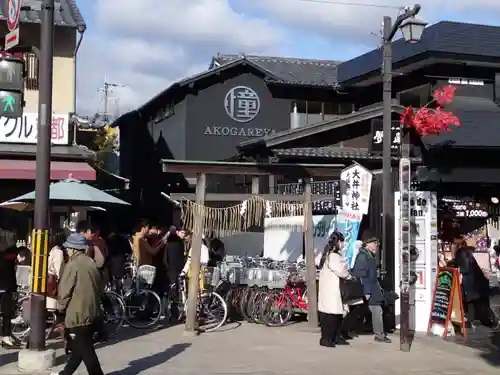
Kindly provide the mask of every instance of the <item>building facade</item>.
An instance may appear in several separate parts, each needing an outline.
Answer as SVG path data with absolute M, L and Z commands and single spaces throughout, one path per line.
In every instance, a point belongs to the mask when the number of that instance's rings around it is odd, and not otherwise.
M 159 211 L 164 214 L 167 206 L 159 191 L 188 191 L 190 183 L 181 177 L 161 173 L 159 159 L 216 160 L 234 160 L 253 159 L 261 161 L 327 163 L 349 165 L 353 160 L 372 170 L 375 176 L 372 191 L 371 212 L 363 223 L 381 235 L 382 154 L 382 86 L 380 70 L 382 63 L 381 51 L 376 49 L 347 61 L 323 61 L 237 55 L 231 56 L 218 55 L 213 58 L 207 71 L 175 83 L 143 106 L 121 117 L 115 124 L 121 128 L 121 172 L 130 180 L 134 204 L 145 213 Z M 434 90 L 449 84 L 457 86 L 457 97 L 449 109 L 460 118 L 462 126 L 437 136 L 421 137 L 412 132 L 406 135 L 411 143 L 411 152 L 417 180 L 427 189 L 446 190 L 452 195 L 472 186 L 487 186 L 497 190 L 500 182 L 496 163 L 500 150 L 500 133 L 497 128 L 500 118 L 500 27 L 442 21 L 427 28 L 419 44 L 405 44 L 403 40 L 393 42 L 393 133 L 390 141 L 393 148 L 393 190 L 397 190 L 397 151 L 402 138 L 399 129 L 400 115 L 408 104 L 418 109 L 429 104 Z M 224 181 L 220 178 L 208 186 L 209 190 L 248 191 L 250 184 L 242 178 Z M 270 178 L 268 188 L 275 191 L 279 184 L 288 182 L 285 176 L 277 176 L 273 182 Z M 385 269 L 391 270 L 392 249 L 386 249 Z
M 52 180 L 59 180 L 71 177 L 86 181 L 93 181 L 96 177 L 96 170 L 90 165 L 95 157 L 93 153 L 73 144 L 73 128 L 71 124 L 71 113 L 75 113 L 76 91 L 76 58 L 81 39 L 86 28 L 84 20 L 74 0 L 59 0 L 56 5 L 55 15 L 52 112 L 53 111 L 51 139 L 52 144 L 50 176 Z M 36 171 L 35 160 L 37 137 L 39 82 L 39 63 L 31 47 L 40 48 L 40 16 L 41 0 L 33 0 L 28 3 L 32 7 L 32 11 L 21 11 L 20 22 L 20 44 L 8 53 L 25 60 L 26 75 L 24 96 L 25 104 L 23 116 L 19 118 L 0 118 L 0 178 L 2 185 L 0 192 L 0 201 L 5 201 L 33 190 Z M 19 234 L 25 233 L 29 227 L 26 215 L 2 208 L 0 215 L 0 225 L 17 228 Z M 0 22 L 0 35 L 5 35 L 7 31 L 6 21 L 7 2 L 0 2 Z

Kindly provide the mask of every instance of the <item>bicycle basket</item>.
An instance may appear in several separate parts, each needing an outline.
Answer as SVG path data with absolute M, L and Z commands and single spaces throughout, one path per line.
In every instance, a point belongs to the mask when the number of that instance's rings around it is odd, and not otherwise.
M 153 284 L 155 277 L 156 272 L 156 268 L 153 266 L 147 265 L 143 265 L 138 268 L 137 273 L 137 277 L 139 282 L 146 284 L 150 286 Z
M 218 268 L 214 267 L 208 267 L 204 270 L 203 275 L 204 281 L 204 285 L 208 285 L 215 286 L 220 280 L 220 271 Z

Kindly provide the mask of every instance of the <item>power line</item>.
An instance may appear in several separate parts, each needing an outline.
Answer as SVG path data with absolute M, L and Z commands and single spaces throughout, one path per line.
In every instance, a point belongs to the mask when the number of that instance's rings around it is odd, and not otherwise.
M 404 9 L 404 6 L 392 6 L 388 5 L 372 4 L 360 3 L 356 2 L 342 1 L 319 0 L 295 0 L 297 1 L 313 3 L 318 3 L 336 5 L 345 5 L 350 6 L 367 7 L 378 8 L 393 9 L 400 10 Z

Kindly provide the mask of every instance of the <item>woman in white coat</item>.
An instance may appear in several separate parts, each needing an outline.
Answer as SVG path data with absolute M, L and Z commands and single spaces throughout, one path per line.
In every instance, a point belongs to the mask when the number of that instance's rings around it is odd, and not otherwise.
M 321 332 L 320 345 L 326 347 L 333 347 L 337 344 L 345 345 L 348 344 L 345 340 L 339 339 L 339 331 L 342 323 L 344 308 L 341 296 L 340 285 L 340 278 L 347 279 L 351 278 L 347 265 L 340 253 L 343 245 L 344 237 L 342 233 L 335 232 L 330 235 L 328 243 L 323 252 L 320 263 L 319 288 L 318 304 Z
M 68 231 L 61 229 L 55 235 L 53 241 L 52 247 L 49 253 L 48 264 L 48 274 L 55 276 L 56 280 L 59 281 L 63 271 L 63 267 L 65 262 L 66 257 L 65 252 L 62 246 L 66 239 L 68 234 Z M 46 302 L 46 307 L 48 310 L 52 310 L 56 312 L 57 316 L 57 325 L 56 330 L 60 331 L 63 320 L 64 322 L 64 317 L 58 313 L 58 302 L 56 298 L 47 297 Z

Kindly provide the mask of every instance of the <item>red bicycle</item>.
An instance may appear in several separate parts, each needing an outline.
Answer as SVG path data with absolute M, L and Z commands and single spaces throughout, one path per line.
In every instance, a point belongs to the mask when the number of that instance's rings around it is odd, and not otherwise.
M 273 327 L 277 327 L 287 325 L 295 313 L 307 313 L 308 306 L 307 293 L 307 289 L 305 281 L 299 275 L 294 273 L 288 277 L 284 290 L 270 292 L 263 300 L 261 306 L 261 313 L 262 321 L 266 326 Z

